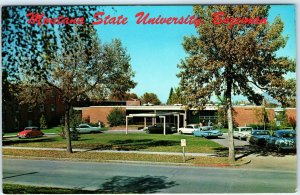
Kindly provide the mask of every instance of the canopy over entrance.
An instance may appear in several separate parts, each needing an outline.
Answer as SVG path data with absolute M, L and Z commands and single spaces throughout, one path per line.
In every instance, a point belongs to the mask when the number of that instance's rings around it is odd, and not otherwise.
M 156 118 L 158 117 L 163 119 L 163 132 L 165 136 L 166 134 L 166 116 L 172 116 L 177 117 L 177 129 L 179 128 L 180 120 L 180 116 L 181 114 L 184 118 L 184 123 L 186 120 L 186 114 L 177 112 L 156 112 L 154 113 L 144 113 L 130 114 L 126 116 L 126 134 L 128 134 L 128 118 L 140 117 L 144 118 L 144 126 L 146 129 L 146 118 L 152 118 L 152 123 L 155 124 L 156 124 Z

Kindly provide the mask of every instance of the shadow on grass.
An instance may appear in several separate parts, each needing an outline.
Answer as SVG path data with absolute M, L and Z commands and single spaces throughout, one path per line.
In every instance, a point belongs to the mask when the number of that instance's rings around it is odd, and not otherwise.
M 54 138 L 29 138 L 27 139 L 17 139 L 11 140 L 13 139 L 7 140 L 9 139 L 3 140 L 2 141 L 2 145 L 4 146 L 8 146 L 18 144 L 34 143 L 39 142 L 54 142 L 58 141 Z
M 103 184 L 101 189 L 97 190 L 97 192 L 102 193 L 121 194 L 127 193 L 125 194 L 132 193 L 139 194 L 152 193 L 156 193 L 160 190 L 172 187 L 178 185 L 173 181 L 167 181 L 167 177 L 161 176 L 152 176 L 146 175 L 148 176 L 139 177 L 117 176 L 111 178 L 110 180 Z
M 296 151 L 292 150 L 288 150 L 278 151 L 274 149 L 268 149 L 264 146 L 250 145 L 244 145 L 246 146 L 241 146 L 235 147 L 235 153 L 238 155 L 237 160 L 250 155 L 265 156 L 284 157 L 287 155 L 296 155 Z M 227 157 L 228 155 L 228 148 L 224 147 L 222 148 L 215 148 L 214 150 L 216 154 L 216 156 L 223 157 Z
M 109 150 L 130 151 L 135 151 L 150 148 L 148 147 L 168 146 L 172 146 L 180 144 L 177 142 L 179 141 L 162 140 L 144 139 L 136 140 L 130 139 L 126 139 L 128 140 L 114 140 L 110 141 L 106 144 L 92 144 L 88 145 L 89 150 L 86 151 L 99 150 Z M 83 145 L 77 145 L 77 147 L 86 148 L 88 147 L 86 146 L 84 147 Z

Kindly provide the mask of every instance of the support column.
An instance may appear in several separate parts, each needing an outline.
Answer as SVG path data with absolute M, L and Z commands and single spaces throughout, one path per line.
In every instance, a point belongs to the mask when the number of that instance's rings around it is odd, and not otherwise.
M 126 134 L 128 134 L 128 120 L 129 116 L 126 116 Z
M 183 125 L 185 128 L 186 124 L 186 120 L 185 122 L 186 118 L 184 113 L 180 113 L 180 116 L 183 116 Z
M 166 117 L 164 116 L 160 116 L 160 118 L 163 118 L 163 127 L 164 135 L 166 135 Z
M 179 114 L 175 114 L 174 117 L 177 117 L 177 131 L 179 129 L 180 123 L 180 115 Z M 174 122 L 175 122 L 175 121 L 174 120 Z
M 187 118 L 187 111 L 185 109 L 184 118 L 184 126 L 187 126 L 187 120 L 186 122 Z
M 144 127 L 145 129 L 147 125 L 146 118 L 147 117 L 144 117 Z

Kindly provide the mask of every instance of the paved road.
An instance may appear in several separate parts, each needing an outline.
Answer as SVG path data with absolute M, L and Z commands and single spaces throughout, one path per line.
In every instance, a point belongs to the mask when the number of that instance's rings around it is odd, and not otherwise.
M 296 171 L 268 170 L 259 169 L 259 170 L 239 168 L 216 168 L 151 165 L 129 164 L 107 163 L 74 162 L 60 161 L 28 160 L 7 159 L 3 159 L 3 182 L 42 186 L 47 186 L 73 188 L 89 190 L 98 190 L 99 193 L 103 192 L 110 193 L 237 193 L 257 193 L 264 192 L 268 193 L 281 192 L 294 192 L 296 188 Z
M 221 136 L 220 136 L 217 138 L 209 139 L 211 140 L 218 143 L 223 146 L 228 147 L 228 135 L 229 134 L 225 133 Z M 234 143 L 236 147 L 242 146 L 249 145 L 249 142 L 248 142 L 244 140 L 234 139 Z

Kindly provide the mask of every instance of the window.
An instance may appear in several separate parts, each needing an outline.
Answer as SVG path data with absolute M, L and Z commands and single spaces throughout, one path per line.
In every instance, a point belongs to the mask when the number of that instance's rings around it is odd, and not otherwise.
M 28 124 L 27 122 L 28 126 L 32 126 L 32 122 L 33 124 L 32 120 L 28 120 Z
M 17 117 L 15 117 L 15 122 L 14 120 L 15 124 L 15 129 L 19 129 L 19 119 L 18 121 Z
M 44 112 L 44 105 L 41 105 L 39 106 L 40 112 Z
M 55 110 L 56 109 L 54 104 L 51 104 L 51 111 L 54 112 Z
M 16 113 L 19 113 L 19 105 L 16 105 L 15 110 Z
M 32 106 L 29 106 L 28 108 L 28 112 L 32 112 Z

